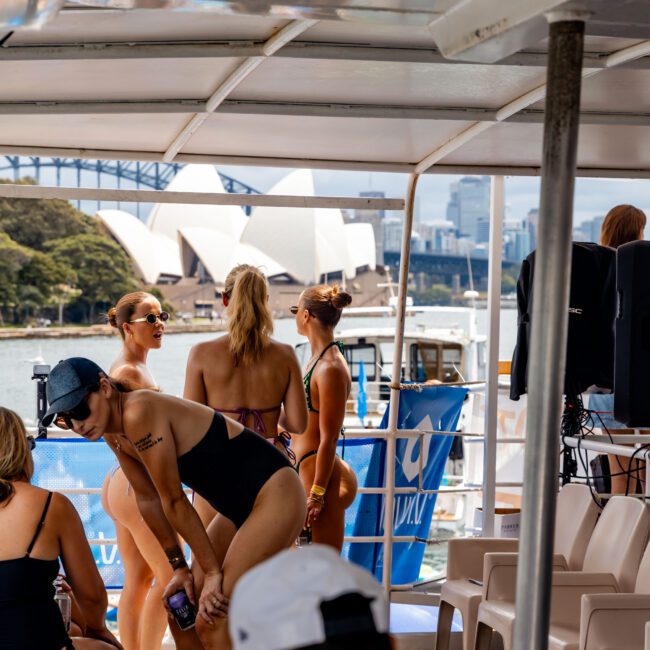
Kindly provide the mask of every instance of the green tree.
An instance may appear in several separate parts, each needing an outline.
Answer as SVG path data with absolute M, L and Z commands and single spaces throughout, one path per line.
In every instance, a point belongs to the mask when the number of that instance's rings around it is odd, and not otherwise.
M 63 326 L 63 311 L 64 307 L 78 298 L 82 294 L 81 290 L 63 283 L 54 286 L 51 290 L 51 293 L 49 303 L 57 308 L 57 319 L 59 326 Z
M 430 300 L 430 304 L 436 304 L 445 305 L 451 303 L 452 293 L 451 288 L 443 284 L 433 284 L 431 288 L 426 292 Z
M 30 250 L 13 241 L 7 234 L 0 231 L 0 323 L 4 324 L 5 316 L 13 320 L 14 311 L 18 303 L 18 275 L 22 267 L 30 259 Z
M 36 287 L 28 285 L 18 285 L 17 294 L 18 292 L 18 304 L 17 311 L 22 312 L 22 322 L 29 321 L 30 318 L 39 315 L 39 311 L 46 301 L 45 297 Z
M 501 293 L 506 294 L 513 293 L 516 289 L 519 270 L 518 268 L 513 267 L 511 268 L 503 269 L 502 274 Z
M 21 286 L 31 286 L 37 289 L 43 297 L 43 304 L 49 302 L 54 286 L 65 283 L 74 284 L 77 279 L 77 273 L 65 262 L 55 258 L 49 253 L 43 253 L 39 251 L 32 251 L 30 259 L 23 265 L 18 274 L 18 281 Z
M 409 295 L 412 295 L 415 305 L 447 305 L 451 304 L 452 298 L 452 293 L 451 288 L 443 284 L 433 284 L 430 288 L 422 292 L 409 292 Z
M 4 231 L 17 243 L 43 252 L 48 241 L 89 233 L 97 233 L 98 229 L 95 221 L 87 215 L 73 207 L 68 201 L 57 199 L 24 199 L 0 198 L 0 230 Z M 32 185 L 36 183 L 32 178 L 22 178 L 17 184 Z M 14 181 L 3 179 L 0 183 L 14 183 Z
M 113 303 L 122 295 L 137 288 L 128 258 L 121 248 L 111 240 L 101 234 L 82 234 L 52 242 L 49 247 L 53 258 L 75 269 L 77 276 L 77 287 L 82 292 L 77 301 L 84 304 L 87 322 L 95 322 L 97 307 L 104 308 Z

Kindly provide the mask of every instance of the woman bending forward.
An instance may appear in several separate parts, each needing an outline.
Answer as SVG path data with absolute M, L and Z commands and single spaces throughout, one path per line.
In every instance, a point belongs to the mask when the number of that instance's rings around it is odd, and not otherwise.
M 197 632 L 206 649 L 231 647 L 226 620 L 229 597 L 236 582 L 248 569 L 292 544 L 300 530 L 305 518 L 304 494 L 298 477 L 285 456 L 253 431 L 203 405 L 148 390 L 124 392 L 94 362 L 81 358 L 72 358 L 58 363 L 50 374 L 47 391 L 50 406 L 43 424 L 55 418 L 59 425 L 67 426 L 88 440 L 97 441 L 106 433 L 116 433 L 120 446 L 129 453 L 118 453 L 118 460 L 135 493 L 142 516 L 165 551 L 175 574 L 165 590 L 164 599 L 182 588 L 195 603 L 194 582 L 177 541 L 177 533 L 188 543 L 204 575 L 203 587 L 198 602 Z M 203 528 L 198 515 L 185 495 L 182 482 L 196 491 L 238 529 L 232 540 L 215 537 Z

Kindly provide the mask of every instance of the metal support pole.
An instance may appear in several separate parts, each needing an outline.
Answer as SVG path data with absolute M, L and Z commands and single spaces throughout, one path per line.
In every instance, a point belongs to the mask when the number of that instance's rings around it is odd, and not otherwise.
M 549 16 L 550 26 L 538 246 L 536 254 L 528 380 L 527 440 L 525 450 L 520 551 L 517 578 L 514 650 L 547 650 L 548 640 L 556 496 L 558 488 L 558 451 L 567 336 L 571 255 L 572 216 L 578 130 L 585 14 L 561 12 Z
M 76 162 L 77 174 L 77 187 L 81 187 L 81 160 L 77 160 Z M 77 209 L 81 211 L 81 201 L 77 199 Z
M 487 337 L 488 347 L 486 395 L 484 426 L 483 493 L 482 498 L 483 522 L 482 536 L 489 537 L 494 534 L 494 518 L 496 482 L 497 420 L 499 343 L 500 321 L 501 275 L 503 241 L 502 237 L 504 205 L 504 176 L 493 176 L 491 187 L 491 206 L 489 240 L 488 296 L 488 318 Z
M 402 246 L 401 251 L 398 295 L 395 331 L 395 342 L 390 390 L 389 414 L 386 443 L 386 460 L 385 483 L 387 490 L 385 498 L 383 543 L 384 552 L 382 582 L 384 589 L 389 590 L 391 585 L 392 553 L 393 533 L 393 518 L 395 495 L 395 473 L 396 439 L 400 393 L 403 342 L 406 313 L 406 302 L 408 287 L 408 279 L 415 193 L 419 176 L 415 174 L 410 176 L 405 203 Z

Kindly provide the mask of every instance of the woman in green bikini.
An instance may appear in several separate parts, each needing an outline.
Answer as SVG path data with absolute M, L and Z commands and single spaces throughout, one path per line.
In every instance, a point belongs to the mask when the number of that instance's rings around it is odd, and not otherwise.
M 340 319 L 343 308 L 351 303 L 351 296 L 336 286 L 319 285 L 305 290 L 301 295 L 297 306 L 293 307 L 298 332 L 309 339 L 312 354 L 304 379 L 309 415 L 307 429 L 302 435 L 292 437 L 291 446 L 298 460 L 296 468 L 307 494 L 307 511 L 306 526 L 311 528 L 313 542 L 327 544 L 340 551 L 344 542 L 345 511 L 353 502 L 357 489 L 356 477 L 351 467 L 336 455 L 336 446 L 341 432 L 351 385 L 350 370 L 338 344 L 334 339 L 334 330 Z

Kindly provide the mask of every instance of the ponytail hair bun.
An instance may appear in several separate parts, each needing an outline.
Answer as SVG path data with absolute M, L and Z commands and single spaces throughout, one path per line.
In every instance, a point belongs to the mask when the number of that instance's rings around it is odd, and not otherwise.
M 117 314 L 117 310 L 114 306 L 108 310 L 106 317 L 108 324 L 112 327 L 118 329 Z
M 334 328 L 338 323 L 341 317 L 343 308 L 351 304 L 353 298 L 349 293 L 342 291 L 338 285 L 319 285 L 306 289 L 303 293 L 301 299 L 305 308 L 324 326 L 330 328 Z
M 332 304 L 335 308 L 340 310 L 350 305 L 352 301 L 352 297 L 348 292 L 342 291 L 338 285 L 334 285 L 331 289 L 330 294 L 330 300 Z
M 117 329 L 123 340 L 125 337 L 123 327 L 124 323 L 130 321 L 137 308 L 140 303 L 149 298 L 156 298 L 147 292 L 139 291 L 124 295 L 120 298 L 115 307 L 110 308 L 106 315 L 106 320 L 112 327 Z

